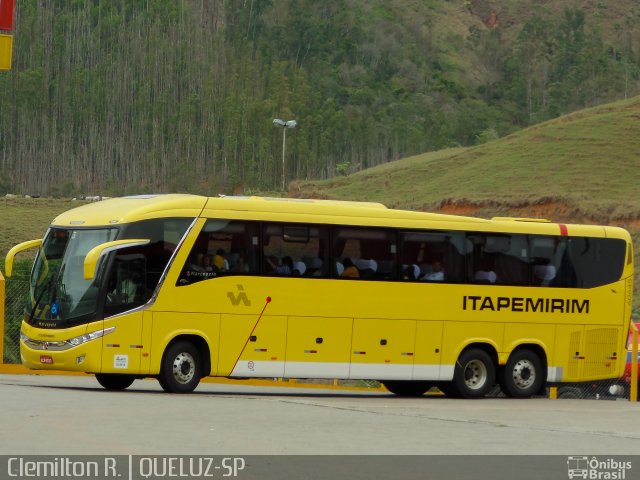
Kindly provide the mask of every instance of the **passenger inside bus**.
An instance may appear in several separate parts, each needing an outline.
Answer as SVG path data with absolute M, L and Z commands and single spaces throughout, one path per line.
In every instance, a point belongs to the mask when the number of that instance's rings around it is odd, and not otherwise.
M 203 272 L 213 272 L 215 271 L 215 267 L 213 263 L 212 257 L 209 255 L 203 255 L 202 259 L 202 263 L 201 267 Z
M 477 283 L 488 283 L 492 284 L 496 283 L 497 279 L 496 273 L 494 272 L 492 268 L 487 261 L 483 261 L 479 270 L 477 270 L 474 276 L 474 281 Z
M 225 272 L 229 271 L 229 263 L 225 257 L 225 250 L 221 248 L 216 251 L 216 255 L 213 258 L 213 265 L 215 265 L 216 269 L 221 272 Z
M 267 268 L 268 272 L 277 275 L 288 276 L 292 275 L 293 271 L 293 261 L 291 257 L 287 256 L 283 257 L 281 262 L 278 265 L 277 259 L 274 255 L 266 257 Z
M 340 275 L 343 278 L 360 278 L 360 273 L 358 269 L 353 262 L 350 257 L 345 257 L 342 263 L 344 269 Z
M 428 272 L 420 279 L 426 281 L 444 281 L 444 272 L 442 266 L 441 260 L 435 260 L 431 266 L 431 271 Z
M 107 304 L 113 305 L 130 304 L 135 302 L 137 296 L 138 290 L 141 286 L 141 279 L 127 269 L 123 269 L 114 273 L 111 279 L 109 292 L 107 295 Z

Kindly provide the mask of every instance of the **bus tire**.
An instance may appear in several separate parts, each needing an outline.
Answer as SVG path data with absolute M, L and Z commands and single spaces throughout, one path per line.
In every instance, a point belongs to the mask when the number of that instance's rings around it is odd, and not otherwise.
M 166 392 L 173 393 L 191 393 L 198 385 L 202 376 L 202 368 L 201 355 L 198 349 L 193 343 L 186 341 L 178 341 L 170 346 L 165 352 L 162 362 L 160 373 L 158 379 L 161 386 Z
M 431 382 L 423 381 L 413 381 L 391 380 L 380 381 L 388 391 L 396 395 L 406 397 L 418 397 L 424 395 L 432 386 Z
M 580 399 L 586 397 L 582 391 L 579 387 L 559 387 L 557 393 L 557 399 Z
M 100 374 L 96 373 L 95 375 L 96 379 L 101 386 L 107 390 L 114 391 L 122 391 L 129 387 L 134 381 L 135 377 L 129 375 L 115 374 Z
M 484 397 L 495 384 L 495 365 L 489 354 L 482 349 L 472 348 L 462 353 L 456 363 L 454 373 L 453 386 L 460 397 L 471 399 Z
M 527 349 L 521 349 L 512 353 L 503 370 L 503 376 L 501 384 L 504 392 L 507 396 L 514 398 L 528 398 L 538 393 L 541 389 L 544 378 L 543 367 L 542 362 L 537 354 L 531 350 Z

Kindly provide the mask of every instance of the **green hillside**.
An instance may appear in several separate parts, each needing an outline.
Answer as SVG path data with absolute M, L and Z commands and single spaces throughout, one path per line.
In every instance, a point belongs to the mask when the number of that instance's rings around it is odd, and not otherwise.
M 483 209 L 487 212 L 509 209 L 523 213 L 530 209 L 534 215 L 547 214 L 567 220 L 595 222 L 633 223 L 640 215 L 640 121 L 640 96 L 630 99 L 576 112 L 529 128 L 506 137 L 475 147 L 449 149 L 406 158 L 346 176 L 325 181 L 299 182 L 291 186 L 290 194 L 295 196 L 378 201 L 394 207 L 428 210 Z
M 0 75 L 0 192 L 59 196 L 116 195 L 138 192 L 190 191 L 211 194 L 279 188 L 282 171 L 282 131 L 272 125 L 273 118 L 296 119 L 299 125 L 287 135 L 286 180 L 331 178 L 340 172 L 355 172 L 407 156 L 448 147 L 477 145 L 566 113 L 640 94 L 640 9 L 637 0 L 386 0 L 229 0 L 191 1 L 157 0 L 61 1 L 17 0 L 12 69 Z

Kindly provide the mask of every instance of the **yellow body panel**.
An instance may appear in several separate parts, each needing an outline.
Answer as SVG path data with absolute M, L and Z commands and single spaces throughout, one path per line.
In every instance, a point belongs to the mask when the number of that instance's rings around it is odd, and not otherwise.
M 271 376 L 282 377 L 284 372 L 287 320 L 286 316 L 261 315 L 243 315 L 223 314 L 222 319 L 221 331 L 220 362 L 217 375 L 224 376 L 232 376 L 236 368 L 245 374 L 241 376 L 250 376 L 267 377 Z
M 443 336 L 442 363 L 446 365 L 453 365 L 462 351 L 468 346 L 475 343 L 486 344 L 490 345 L 495 351 L 502 351 L 505 324 L 496 322 L 483 322 L 479 321 L 467 322 L 450 321 L 445 323 L 443 331 Z
M 414 359 L 414 379 L 419 379 L 423 377 L 430 378 L 440 378 L 441 374 L 442 340 L 444 321 L 417 321 L 416 328 L 416 335 Z
M 308 371 L 311 378 L 326 377 L 325 371 L 332 373 L 331 377 L 340 378 L 348 378 L 351 341 L 351 334 L 353 327 L 353 319 L 341 317 L 314 317 L 289 317 L 287 340 L 285 375 L 293 377 L 302 377 L 301 373 Z M 323 364 L 324 368 L 319 372 L 313 367 L 313 363 Z
M 141 351 L 149 345 L 142 345 L 143 313 L 140 309 L 133 312 L 104 320 L 104 328 L 116 327 L 114 331 L 108 335 L 102 337 L 103 352 L 101 373 L 123 373 L 140 374 Z
M 532 345 L 538 345 L 546 352 L 553 352 L 556 333 L 556 326 L 551 323 L 509 323 L 505 325 L 502 349 L 499 353 L 499 363 L 503 365 L 507 363 L 508 354 L 514 350 L 519 345 L 525 343 Z
M 354 322 L 351 355 L 351 363 L 405 364 L 413 365 L 416 344 L 415 342 L 416 320 L 400 320 L 370 319 L 357 318 Z

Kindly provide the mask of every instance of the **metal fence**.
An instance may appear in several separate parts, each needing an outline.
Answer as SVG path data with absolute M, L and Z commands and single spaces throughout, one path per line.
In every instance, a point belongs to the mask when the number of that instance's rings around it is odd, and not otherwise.
M 3 342 L 3 363 L 8 364 L 20 364 L 19 341 L 20 326 L 24 315 L 24 309 L 27 304 L 29 292 L 29 280 L 32 261 L 19 261 L 15 262 L 12 276 L 5 279 L 4 323 Z
M 14 264 L 12 277 L 4 280 L 5 293 L 4 312 L 3 364 L 20 364 L 19 341 L 20 324 L 24 315 L 24 309 L 27 304 L 29 292 L 29 280 L 32 261 L 19 261 Z M 606 400 L 629 399 L 630 395 L 630 383 L 622 379 L 558 385 L 547 389 L 547 396 L 560 399 L 591 399 Z M 496 398 L 505 397 L 497 385 L 488 396 Z M 373 388 L 380 388 L 377 381 L 366 382 L 359 381 L 358 385 Z M 334 385 L 353 385 L 353 381 L 332 380 L 328 382 Z M 310 383 L 326 383 L 320 380 L 297 380 L 299 384 Z M 0 273 L 0 301 L 2 298 L 2 284 L 3 280 Z M 441 394 L 435 386 L 429 393 L 433 394 Z M 0 306 L 0 320 L 2 311 Z

